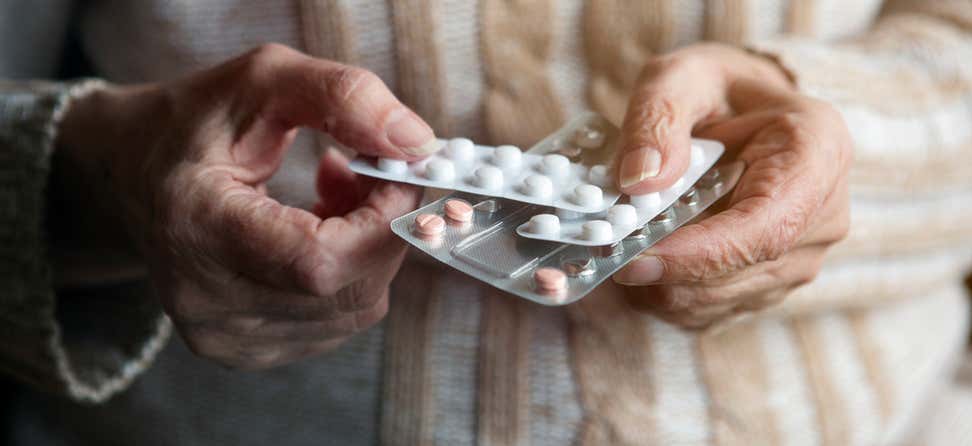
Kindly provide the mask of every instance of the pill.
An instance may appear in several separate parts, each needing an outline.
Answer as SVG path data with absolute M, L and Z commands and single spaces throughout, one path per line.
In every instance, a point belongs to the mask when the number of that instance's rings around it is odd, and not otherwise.
M 608 187 L 610 179 L 609 176 L 609 170 L 608 166 L 604 165 L 596 165 L 591 167 L 588 173 L 588 181 L 593 184 L 603 187 Z
M 651 193 L 638 195 L 631 195 L 629 198 L 630 203 L 637 208 L 653 208 L 659 206 L 661 203 L 661 197 L 659 193 L 655 192 Z
M 408 164 L 403 160 L 388 158 L 379 158 L 377 164 L 379 170 L 386 172 L 397 174 L 405 174 L 408 170 Z
M 439 158 L 433 158 L 425 165 L 425 175 L 429 180 L 436 181 L 448 182 L 453 180 L 455 176 L 455 170 L 454 163 L 450 160 Z
M 607 219 L 612 225 L 620 227 L 627 227 L 634 226 L 637 220 L 637 213 L 635 207 L 629 204 L 620 204 L 612 206 L 607 212 Z
M 692 144 L 690 152 L 690 161 L 691 165 L 695 166 L 701 164 L 704 160 L 704 153 L 701 147 L 693 145 Z
M 606 135 L 601 131 L 594 128 L 587 127 L 579 129 L 575 134 L 574 143 L 578 146 L 585 149 L 592 149 L 600 147 L 604 144 L 605 138 Z
M 498 166 L 504 169 L 514 169 L 519 168 L 522 156 L 522 152 L 518 147 L 510 145 L 502 145 L 495 148 L 493 156 L 493 163 Z
M 445 202 L 444 209 L 446 216 L 451 220 L 458 222 L 468 222 L 472 220 L 473 212 L 474 212 L 472 206 L 468 203 L 462 200 L 454 199 L 450 199 Z
M 575 204 L 586 207 L 596 207 L 601 205 L 603 200 L 603 192 L 601 188 L 590 184 L 583 184 L 575 187 L 573 193 L 572 200 Z
M 435 237 L 441 234 L 445 228 L 445 222 L 443 218 L 434 214 L 423 213 L 416 216 L 414 229 L 417 234 L 422 237 Z
M 562 176 L 568 172 L 570 161 L 565 156 L 556 154 L 547 154 L 542 159 L 542 171 L 551 176 L 558 177 Z
M 529 220 L 528 229 L 530 233 L 541 235 L 549 235 L 554 236 L 559 234 L 560 230 L 560 220 L 556 215 L 548 214 L 539 214 L 534 216 Z
M 473 142 L 466 138 L 453 138 L 447 144 L 445 150 L 446 156 L 456 162 L 467 162 L 473 159 L 475 152 L 475 146 Z
M 479 187 L 489 190 L 495 190 L 501 188 L 504 182 L 503 173 L 499 168 L 492 166 L 482 166 L 475 170 L 475 184 Z
M 553 183 L 549 178 L 543 175 L 534 174 L 528 176 L 523 180 L 523 184 L 521 188 L 524 194 L 532 197 L 543 198 L 549 197 L 552 193 L 553 189 Z
M 537 291 L 548 293 L 560 293 L 567 289 L 567 277 L 565 273 L 557 268 L 549 267 L 543 267 L 535 270 L 533 276 L 534 283 Z
M 612 240 L 613 234 L 613 229 L 610 222 L 602 220 L 594 220 L 586 222 L 582 226 L 582 237 L 586 240 L 595 242 Z

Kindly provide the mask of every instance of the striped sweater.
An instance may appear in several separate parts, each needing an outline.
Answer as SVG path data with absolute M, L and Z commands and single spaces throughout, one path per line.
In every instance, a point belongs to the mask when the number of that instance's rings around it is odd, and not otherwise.
M 955 407 L 970 406 L 954 390 L 947 403 L 929 405 L 948 386 L 966 341 L 968 306 L 962 281 L 972 265 L 972 170 L 964 161 L 972 152 L 972 5 L 960 0 L 858 0 L 662 0 L 641 2 L 614 0 L 401 0 L 382 2 L 343 0 L 169 2 L 87 2 L 79 11 L 84 47 L 100 75 L 115 82 L 165 80 L 217 62 L 258 43 L 276 41 L 373 70 L 443 136 L 466 136 L 485 142 L 531 145 L 577 111 L 590 108 L 619 121 L 640 65 L 650 56 L 702 39 L 741 44 L 775 59 L 795 77 L 801 91 L 833 103 L 843 115 L 854 137 L 856 164 L 851 173 L 852 227 L 848 239 L 834 248 L 821 275 L 776 306 L 744 321 L 707 332 L 687 332 L 628 308 L 612 283 L 566 309 L 539 307 L 510 297 L 420 257 L 412 255 L 393 286 L 388 320 L 321 358 L 257 376 L 227 372 L 193 360 L 177 341 L 162 351 L 170 327 L 142 287 L 128 287 L 126 306 L 108 300 L 92 317 L 108 326 L 126 320 L 124 337 L 91 340 L 63 328 L 45 254 L 50 249 L 40 229 L 48 162 L 58 114 L 70 104 L 67 86 L 5 82 L 0 89 L 0 197 L 11 209 L 0 216 L 2 293 L 0 297 L 0 368 L 23 380 L 83 401 L 104 401 L 156 362 L 131 390 L 93 409 L 62 400 L 47 402 L 39 422 L 14 428 L 17 440 L 37 443 L 123 432 L 141 444 L 191 444 L 325 441 L 336 444 L 779 444 L 872 445 L 961 439 Z M 308 207 L 314 154 L 327 140 L 304 133 L 270 189 L 283 202 Z M 0 42 L 0 75 L 44 77 L 45 64 L 28 51 Z M 29 39 L 38 55 L 57 47 L 57 16 L 46 21 L 52 30 Z M 273 417 L 284 409 L 300 423 Z M 147 412 L 151 419 L 118 415 Z M 943 412 L 932 418 L 927 406 Z

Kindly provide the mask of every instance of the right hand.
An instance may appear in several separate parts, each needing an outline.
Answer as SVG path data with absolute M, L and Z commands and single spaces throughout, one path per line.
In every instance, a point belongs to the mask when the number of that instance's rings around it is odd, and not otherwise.
M 431 128 L 397 100 L 377 76 L 365 70 L 307 56 L 278 45 L 266 45 L 216 67 L 171 83 L 106 88 L 73 101 L 64 119 L 59 137 L 59 171 L 73 179 L 64 183 L 84 186 L 55 192 L 84 204 L 101 219 L 101 227 L 135 246 L 147 264 L 161 303 L 190 348 L 197 354 L 237 368 L 266 368 L 331 349 L 349 336 L 379 321 L 387 311 L 388 285 L 402 261 L 406 246 L 391 233 L 388 221 L 416 207 L 421 192 L 415 187 L 358 177 L 347 169 L 346 160 L 332 153 L 322 158 L 317 185 L 322 201 L 317 214 L 283 205 L 266 195 L 265 183 L 278 168 L 300 125 L 326 132 L 347 146 L 367 155 L 417 160 L 437 148 Z

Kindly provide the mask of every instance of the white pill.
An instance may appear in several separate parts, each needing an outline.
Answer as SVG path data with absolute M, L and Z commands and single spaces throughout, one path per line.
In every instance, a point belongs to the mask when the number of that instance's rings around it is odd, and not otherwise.
M 626 227 L 634 226 L 637 220 L 637 213 L 635 207 L 629 204 L 619 204 L 613 206 L 608 210 L 607 219 L 613 226 Z
M 565 175 L 568 172 L 570 165 L 569 159 L 562 155 L 554 154 L 547 154 L 542 159 L 542 171 L 551 176 L 558 177 Z
M 549 197 L 552 193 L 553 189 L 553 183 L 549 178 L 543 175 L 535 174 L 527 176 L 523 181 L 522 190 L 524 194 L 532 197 L 543 198 Z
M 556 215 L 548 214 L 539 214 L 532 217 L 531 218 L 528 225 L 529 231 L 534 234 L 555 236 L 559 234 L 560 230 L 560 220 Z
M 610 181 L 609 174 L 609 167 L 605 165 L 596 165 L 591 167 L 588 173 L 588 181 L 596 185 L 603 187 L 607 187 Z
M 693 145 L 692 144 L 690 152 L 690 161 L 691 165 L 695 166 L 701 164 L 704 160 L 704 153 L 701 147 Z
M 587 222 L 582 225 L 582 236 L 585 240 L 594 241 L 592 242 L 608 241 L 613 238 L 613 229 L 610 222 L 602 220 L 593 220 Z
M 522 152 L 518 147 L 510 145 L 502 145 L 495 148 L 493 156 L 493 163 L 498 166 L 504 169 L 514 169 L 519 168 L 522 156 Z
M 575 204 L 586 207 L 597 207 L 601 205 L 603 200 L 603 192 L 601 188 L 590 184 L 583 184 L 576 187 L 573 192 L 572 200 Z
M 447 144 L 445 150 L 446 156 L 456 162 L 467 162 L 473 159 L 475 154 L 475 146 L 473 142 L 466 138 L 453 138 Z
M 425 165 L 425 177 L 430 180 L 435 181 L 449 182 L 453 180 L 455 176 L 455 170 L 454 163 L 450 160 L 439 158 L 433 158 Z
M 475 184 L 479 187 L 489 190 L 493 190 L 500 189 L 503 185 L 504 182 L 503 173 L 499 168 L 492 166 L 482 166 L 475 170 Z
M 377 165 L 379 170 L 390 173 L 399 174 L 405 174 L 408 170 L 408 165 L 406 161 L 402 160 L 387 158 L 379 158 Z
M 652 193 L 645 194 L 639 195 L 631 195 L 629 198 L 631 204 L 637 208 L 653 208 L 658 207 L 661 203 L 661 198 L 659 193 L 656 192 Z

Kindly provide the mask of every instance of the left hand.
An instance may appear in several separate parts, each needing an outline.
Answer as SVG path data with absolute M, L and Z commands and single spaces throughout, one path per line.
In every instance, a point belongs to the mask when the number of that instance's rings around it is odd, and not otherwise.
M 812 280 L 820 269 L 826 249 L 846 235 L 849 224 L 847 177 L 852 157 L 852 141 L 839 113 L 831 106 L 797 93 L 783 70 L 768 59 L 723 45 L 698 45 L 649 60 L 633 93 L 622 129 L 623 144 L 618 168 L 620 189 L 627 194 L 640 194 L 662 190 L 674 183 L 688 167 L 691 136 L 720 140 L 726 144 L 724 159 L 744 161 L 746 169 L 721 212 L 681 228 L 642 254 L 613 277 L 617 282 L 628 286 L 626 295 L 635 306 L 687 327 L 702 328 L 736 313 L 758 309 L 782 300 L 789 291 Z

